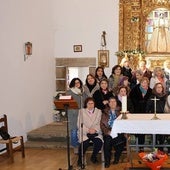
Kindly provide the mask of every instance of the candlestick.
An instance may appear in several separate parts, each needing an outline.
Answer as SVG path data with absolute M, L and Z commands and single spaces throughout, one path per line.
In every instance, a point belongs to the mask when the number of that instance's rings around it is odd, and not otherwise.
M 156 114 L 156 101 L 160 99 L 155 98 L 157 97 L 156 96 L 152 99 L 150 99 L 154 101 L 154 115 L 152 119 L 150 120 L 158 120 L 159 119 Z
M 122 112 L 127 112 L 127 96 L 122 96 Z

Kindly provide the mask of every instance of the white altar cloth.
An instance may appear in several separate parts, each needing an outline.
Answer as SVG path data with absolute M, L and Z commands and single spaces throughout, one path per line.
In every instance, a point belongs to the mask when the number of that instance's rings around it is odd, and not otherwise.
M 135 113 L 131 114 L 127 114 L 128 119 L 121 119 L 121 115 L 115 120 L 111 131 L 111 135 L 114 139 L 116 137 L 118 133 L 137 134 L 170 134 L 170 114 L 157 114 L 157 117 L 161 119 L 157 120 L 150 120 L 153 118 L 154 114 L 149 113 L 145 114 L 140 114 Z

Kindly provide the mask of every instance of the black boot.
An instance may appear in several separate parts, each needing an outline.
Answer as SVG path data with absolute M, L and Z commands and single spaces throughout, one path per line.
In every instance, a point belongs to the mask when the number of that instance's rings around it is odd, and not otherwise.
M 119 160 L 115 159 L 113 162 L 113 164 L 118 164 L 119 162 Z
M 109 168 L 110 166 L 110 160 L 105 160 L 105 168 Z
M 93 155 L 92 155 L 90 161 L 91 159 L 91 162 L 95 163 L 93 164 L 98 163 L 97 157 Z
M 121 157 L 121 152 L 117 151 L 115 151 L 113 164 L 118 164 L 119 163 L 120 155 Z
M 77 162 L 77 166 L 81 167 L 82 166 L 82 162 L 80 158 L 79 158 Z

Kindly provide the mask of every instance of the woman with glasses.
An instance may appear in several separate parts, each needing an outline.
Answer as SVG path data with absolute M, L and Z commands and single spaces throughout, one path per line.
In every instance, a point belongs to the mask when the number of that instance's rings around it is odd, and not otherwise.
M 102 114 L 101 110 L 97 109 L 95 106 L 95 102 L 93 98 L 92 97 L 88 97 L 85 101 L 85 106 L 79 112 L 77 125 L 78 127 L 78 134 L 80 146 L 79 145 L 78 160 L 78 166 L 81 166 L 81 168 L 84 161 L 84 159 L 83 161 L 84 155 L 88 147 L 90 146 L 91 142 L 93 142 L 93 151 L 91 156 L 91 160 L 94 164 L 98 162 L 97 157 L 98 152 L 100 151 L 103 143 L 102 137 L 102 133 L 100 127 L 101 114 Z M 83 154 L 83 156 L 81 155 Z M 83 153 L 82 152 L 83 150 Z

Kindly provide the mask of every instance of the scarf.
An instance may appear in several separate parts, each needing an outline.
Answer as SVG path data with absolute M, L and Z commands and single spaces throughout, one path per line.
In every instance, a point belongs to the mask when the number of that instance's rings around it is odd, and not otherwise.
M 95 83 L 92 85 L 91 85 L 87 83 L 86 84 L 90 92 L 93 90 L 96 85 L 96 83 Z
M 147 90 L 141 87 L 141 86 L 140 84 L 139 88 L 142 93 L 142 94 L 146 95 L 147 91 Z
M 108 124 L 110 128 L 112 128 L 114 121 L 117 117 L 117 116 L 115 112 L 115 110 L 113 113 L 110 109 L 109 113 L 109 117 Z
M 74 87 L 70 89 L 74 94 L 81 95 L 82 93 L 81 89 L 77 88 L 78 87 Z

